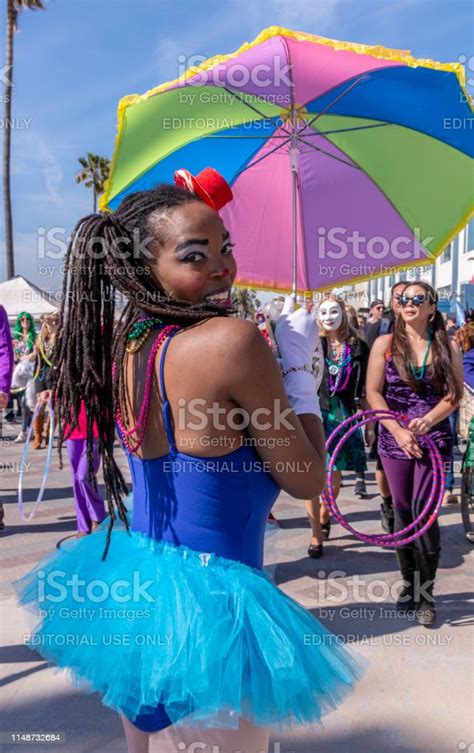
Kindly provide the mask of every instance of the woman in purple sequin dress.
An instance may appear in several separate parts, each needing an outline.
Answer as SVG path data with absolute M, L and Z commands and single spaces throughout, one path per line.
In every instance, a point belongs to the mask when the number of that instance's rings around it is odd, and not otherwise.
M 367 382 L 367 398 L 372 408 L 394 410 L 409 417 L 408 428 L 404 428 L 395 420 L 382 421 L 379 429 L 378 450 L 393 498 L 396 532 L 407 526 L 419 515 L 425 504 L 432 486 L 432 466 L 423 436 L 428 435 L 436 444 L 447 465 L 452 449 L 452 434 L 448 417 L 457 408 L 462 392 L 462 364 L 458 345 L 448 340 L 443 319 L 437 308 L 438 297 L 433 288 L 425 282 L 418 282 L 405 288 L 400 300 L 401 309 L 393 334 L 379 337 L 373 345 L 369 363 Z M 398 561 L 405 585 L 398 602 L 399 609 L 416 609 L 418 623 L 426 625 L 432 624 L 436 617 L 432 593 L 440 553 L 440 534 L 436 520 L 428 530 L 408 547 L 398 547 L 396 551 Z

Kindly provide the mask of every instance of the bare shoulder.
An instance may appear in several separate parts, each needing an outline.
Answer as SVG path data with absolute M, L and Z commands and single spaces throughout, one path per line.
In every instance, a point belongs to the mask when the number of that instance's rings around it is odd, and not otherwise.
M 372 346 L 371 350 L 371 354 L 375 353 L 377 355 L 384 354 L 389 348 L 391 344 L 393 337 L 390 333 L 385 335 L 382 335 L 376 338 Z
M 207 357 L 218 356 L 230 358 L 246 353 L 268 349 L 265 341 L 254 322 L 231 317 L 216 317 L 205 321 L 184 330 L 175 337 L 177 350 L 180 346 L 188 352 L 195 351 L 205 352 Z

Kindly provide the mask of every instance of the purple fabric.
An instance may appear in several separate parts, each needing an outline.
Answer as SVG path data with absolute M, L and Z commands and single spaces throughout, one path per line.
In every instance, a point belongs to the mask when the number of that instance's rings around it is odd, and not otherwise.
M 466 384 L 474 391 L 474 348 L 472 348 L 463 354 L 463 379 Z
M 292 198 L 292 176 L 289 168 L 288 145 L 269 155 L 250 170 L 246 170 L 238 177 L 233 186 L 234 195 L 239 196 L 239 200 L 228 203 L 220 214 L 235 243 L 235 254 L 238 266 L 238 275 L 257 286 L 279 288 L 284 281 L 291 287 L 291 268 L 292 228 L 291 216 Z M 301 240 L 301 217 L 298 217 L 298 274 L 297 287 L 301 290 L 309 290 L 307 267 Z M 254 159 L 258 159 L 272 150 L 276 143 L 283 143 L 278 137 L 288 135 L 284 129 L 277 129 L 274 134 L 275 138 L 267 141 Z M 257 194 L 259 201 L 254 200 Z M 285 252 L 289 249 L 290 256 Z
M 385 375 L 385 399 L 389 408 L 412 418 L 422 417 L 440 402 L 443 396 L 436 391 L 428 374 L 419 382 L 419 392 L 414 392 L 411 387 L 402 380 L 397 371 L 392 358 L 388 356 L 386 360 Z M 441 454 L 449 456 L 452 452 L 453 439 L 449 419 L 446 418 L 429 431 L 429 435 L 436 444 Z M 396 442 L 393 435 L 380 423 L 378 441 L 378 451 L 379 455 L 407 461 L 407 457 Z M 420 444 L 423 444 L 423 440 L 420 436 Z
M 400 459 L 382 456 L 381 459 L 390 489 L 394 508 L 394 530 L 398 532 L 410 524 L 419 516 L 425 505 L 433 485 L 433 474 L 432 463 L 426 451 L 420 459 Z M 420 537 L 413 542 L 413 548 L 418 551 L 435 552 L 440 549 L 440 534 L 437 518 L 429 529 Z M 444 468 L 449 465 L 450 460 L 449 456 L 443 456 Z
M 81 532 L 91 530 L 91 521 L 100 522 L 106 517 L 105 508 L 103 500 L 93 487 L 88 478 L 86 440 L 82 439 L 66 440 L 68 455 L 72 471 L 73 489 L 77 520 L 77 530 Z M 96 474 L 101 464 L 96 442 L 94 442 L 94 471 Z
M 382 456 L 382 462 L 383 468 L 386 474 L 390 489 L 394 508 L 399 510 L 412 511 L 414 516 L 418 516 L 429 497 L 433 484 L 433 470 L 431 460 L 427 452 L 424 452 L 421 459 L 409 459 L 405 456 L 403 460 L 397 458 Z M 449 465 L 450 456 L 443 456 L 443 462 L 445 470 Z
M 9 394 L 10 390 L 14 361 L 14 357 L 11 334 L 6 309 L 0 305 L 0 391 Z
M 283 109 L 291 107 L 291 94 L 290 90 L 291 70 L 288 66 L 287 48 L 280 37 L 274 37 L 257 46 L 244 51 L 237 57 L 232 56 L 226 61 L 210 67 L 207 71 L 203 71 L 187 79 L 186 83 L 181 83 L 171 86 L 167 91 L 177 88 L 192 87 L 199 91 L 196 87 L 209 86 L 228 87 L 233 91 L 245 93 L 260 97 Z M 198 65 L 202 61 L 196 61 Z
M 425 258 L 427 253 L 423 246 L 414 238 L 412 231 L 384 194 L 364 171 L 347 166 L 351 159 L 323 136 L 316 136 L 313 128 L 307 128 L 306 141 L 323 151 L 303 146 L 300 156 L 300 173 L 304 244 L 307 251 L 308 278 L 304 289 L 314 289 L 333 285 L 335 277 L 351 282 L 354 278 L 376 275 L 388 268 L 399 266 L 408 260 Z M 289 269 L 288 256 L 283 255 Z M 248 220 L 253 221 L 253 216 L 249 215 Z M 288 209 L 288 224 L 291 225 Z

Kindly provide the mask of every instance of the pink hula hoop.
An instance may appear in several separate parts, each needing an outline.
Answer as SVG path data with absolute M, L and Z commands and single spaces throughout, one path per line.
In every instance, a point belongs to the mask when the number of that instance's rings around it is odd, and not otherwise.
M 395 548 L 409 544 L 424 534 L 435 521 L 441 506 L 445 489 L 445 476 L 441 454 L 431 438 L 427 435 L 420 435 L 419 443 L 427 448 L 433 465 L 433 485 L 428 499 L 418 517 L 409 525 L 397 532 L 385 534 L 364 534 L 356 530 L 346 521 L 337 504 L 332 485 L 332 475 L 339 452 L 347 439 L 364 425 L 375 420 L 382 420 L 386 418 L 395 419 L 402 425 L 408 425 L 409 419 L 405 416 L 390 410 L 369 410 L 359 412 L 343 421 L 332 433 L 326 442 L 327 460 L 327 487 L 321 496 L 326 507 L 338 523 L 360 540 L 383 547 L 390 547 Z M 407 536 L 410 531 L 414 532 Z

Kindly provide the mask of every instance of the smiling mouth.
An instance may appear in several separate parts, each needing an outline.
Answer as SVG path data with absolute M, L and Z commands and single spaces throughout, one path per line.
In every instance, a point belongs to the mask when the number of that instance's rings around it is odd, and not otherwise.
M 221 306 L 227 306 L 231 305 L 230 286 L 224 289 L 207 295 L 204 298 L 205 301 Z

